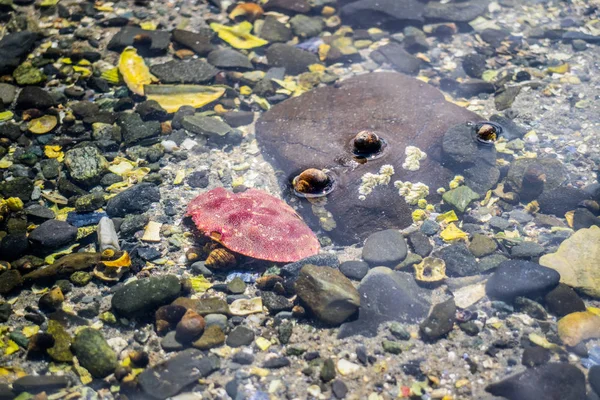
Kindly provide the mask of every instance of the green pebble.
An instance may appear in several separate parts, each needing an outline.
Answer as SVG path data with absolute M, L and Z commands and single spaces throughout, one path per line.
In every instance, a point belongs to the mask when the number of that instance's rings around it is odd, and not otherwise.
M 92 277 L 89 273 L 82 271 L 75 271 L 70 277 L 71 282 L 78 286 L 84 286 L 88 284 L 91 281 Z
M 336 370 L 334 361 L 330 358 L 326 360 L 325 360 L 321 368 L 320 375 L 321 380 L 324 382 L 328 382 L 336 378 Z
M 73 354 L 70 350 L 71 343 L 72 341 L 70 336 L 63 326 L 60 323 L 53 320 L 49 320 L 47 333 L 49 333 L 54 339 L 54 346 L 47 350 L 48 355 L 54 360 L 58 362 L 72 362 L 73 358 Z
M 115 371 L 117 364 L 117 355 L 108 344 L 100 332 L 91 328 L 83 328 L 76 336 L 73 343 L 72 348 L 78 359 L 81 365 L 85 368 L 96 378 L 102 379 L 111 374 Z
M 235 294 L 242 294 L 245 292 L 246 286 L 245 282 L 241 279 L 241 278 L 237 277 L 231 281 L 227 284 L 227 288 L 230 293 Z
M 399 322 L 395 322 L 391 324 L 389 328 L 392 335 L 398 339 L 406 341 L 411 339 L 410 332 L 408 332 Z
M 27 348 L 29 343 L 29 339 L 22 333 L 17 331 L 14 331 L 9 334 L 9 339 L 13 340 L 16 343 L 21 347 L 23 348 Z
M 46 80 L 46 76 L 41 72 L 39 68 L 34 67 L 30 62 L 24 62 L 15 69 L 13 73 L 13 76 L 18 85 L 36 85 L 41 83 Z
M 116 324 L 117 322 L 116 318 L 114 314 L 108 311 L 107 311 L 99 315 L 100 320 L 101 320 L 106 323 L 111 324 Z
M 306 352 L 306 349 L 301 347 L 295 346 L 291 346 L 286 349 L 286 354 L 289 356 L 299 356 Z
M 383 348 L 385 352 L 397 355 L 398 354 L 402 353 L 401 343 L 394 341 L 384 340 L 382 343 Z

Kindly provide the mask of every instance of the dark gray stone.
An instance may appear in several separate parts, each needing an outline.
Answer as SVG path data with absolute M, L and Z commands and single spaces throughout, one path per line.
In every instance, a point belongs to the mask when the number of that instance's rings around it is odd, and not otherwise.
M 429 255 L 433 249 L 433 245 L 431 243 L 429 239 L 425 234 L 420 231 L 412 233 L 408 236 L 408 241 L 409 245 L 413 252 L 417 254 L 422 257 L 425 257 Z
M 201 29 L 199 33 L 178 29 L 174 29 L 172 32 L 172 40 L 178 44 L 191 49 L 200 56 L 205 56 L 211 52 L 215 47 L 211 44 L 211 40 L 214 34 L 212 30 L 208 27 L 205 29 Z
M 329 254 L 317 254 L 319 255 L 310 256 L 296 262 L 288 264 L 282 267 L 280 272 L 283 277 L 296 279 L 301 269 L 306 265 L 325 266 L 338 269 L 340 265 L 339 259 L 335 255 Z
M 266 55 L 270 67 L 281 67 L 285 68 L 286 73 L 290 75 L 297 75 L 308 71 L 308 67 L 313 64 L 320 64 L 318 57 L 314 54 L 290 45 L 280 43 L 276 43 L 267 48 Z
M 139 114 L 135 113 L 121 113 L 118 118 L 117 122 L 121 129 L 123 140 L 126 145 L 132 145 L 144 139 L 153 139 L 158 137 L 161 132 L 161 124 L 157 121 L 150 121 L 144 122 Z
M 346 261 L 340 265 L 339 269 L 344 275 L 350 279 L 356 280 L 360 281 L 369 271 L 369 266 L 366 262 L 360 261 Z
M 572 187 L 562 186 L 550 191 L 544 191 L 538 198 L 538 202 L 542 213 L 555 215 L 562 218 L 568 211 L 575 210 L 582 201 L 591 199 L 590 195 L 582 190 Z
M 423 22 L 423 12 L 425 7 L 421 2 L 414 0 L 359 0 L 343 6 L 341 10 L 343 22 L 363 29 L 381 25 L 388 26 L 392 29 L 397 30 L 407 25 L 421 25 Z
M 255 336 L 254 332 L 250 329 L 244 326 L 238 326 L 231 331 L 227 337 L 226 342 L 228 346 L 236 348 L 238 347 L 250 345 L 253 341 Z
M 501 263 L 486 284 L 486 292 L 488 297 L 508 302 L 512 302 L 517 296 L 522 296 L 531 298 L 540 295 L 544 295 L 552 290 L 558 285 L 560 278 L 560 274 L 554 270 L 529 261 L 512 260 Z
M 489 94 L 494 93 L 496 89 L 493 83 L 485 81 L 478 79 L 472 79 L 461 82 L 458 87 L 457 92 L 460 96 L 468 98 L 476 96 L 480 94 Z
M 173 60 L 163 64 L 152 65 L 150 68 L 151 73 L 160 79 L 161 83 L 174 84 L 178 83 L 185 84 L 200 84 L 210 81 L 220 71 L 204 60 L 199 60 L 181 61 Z
M 475 54 L 470 54 L 464 57 L 462 61 L 462 65 L 463 69 L 467 75 L 473 78 L 481 78 L 484 71 L 487 69 L 486 64 L 486 57 L 480 54 L 474 53 Z
M 479 264 L 473 255 L 469 250 L 465 244 L 461 243 L 452 244 L 439 250 L 437 256 L 445 261 L 446 267 L 446 275 L 453 277 L 461 277 L 475 275 L 480 272 Z
M 194 349 L 187 349 L 177 355 L 162 363 L 147 369 L 138 376 L 138 382 L 145 395 L 153 399 L 163 400 L 175 395 L 189 385 L 219 369 L 220 365 L 219 359 L 215 356 L 204 356 L 200 350 Z
M 246 70 L 254 68 L 247 56 L 237 51 L 230 49 L 219 49 L 210 52 L 207 57 L 208 63 L 216 67 L 225 69 L 240 70 Z
M 21 393 L 26 392 L 32 394 L 37 394 L 43 392 L 52 393 L 69 386 L 71 382 L 67 376 L 39 375 L 29 375 L 17 379 L 12 384 L 14 393 Z
M 16 104 L 16 108 L 24 110 L 27 109 L 34 108 L 42 110 L 49 108 L 55 105 L 55 101 L 53 97 L 46 91 L 38 87 L 32 86 L 27 86 L 21 90 L 17 98 Z
M 0 75 L 10 74 L 30 52 L 39 36 L 35 32 L 25 31 L 24 31 L 7 34 L 0 40 Z
M 125 217 L 131 214 L 137 214 L 145 212 L 149 210 L 152 203 L 160 201 L 160 193 L 158 189 L 155 185 L 148 183 L 140 183 L 120 193 L 116 196 L 110 199 L 107 204 L 106 209 L 107 214 L 111 217 Z
M 486 391 L 495 396 L 500 396 L 512 400 L 550 399 L 561 400 L 581 400 L 586 398 L 586 386 L 584 373 L 575 366 L 565 363 L 551 363 L 545 365 L 530 369 L 518 374 L 510 376 L 499 382 L 491 384 L 486 387 Z
M 526 241 L 521 243 L 520 243 L 515 246 L 511 248 L 511 255 L 515 258 L 531 259 L 532 258 L 538 257 L 545 253 L 545 248 L 541 245 L 535 242 Z
M 117 313 L 126 317 L 135 317 L 152 311 L 163 305 L 167 304 L 174 300 L 179 294 L 181 290 L 181 284 L 178 277 L 174 275 L 159 275 L 137 280 L 121 287 L 117 289 L 111 300 L 112 307 Z
M 278 21 L 276 17 L 272 16 L 266 16 L 266 17 L 260 31 L 259 37 L 263 38 L 271 43 L 282 42 L 286 42 L 292 39 L 293 35 L 291 29 L 284 24 Z
M 168 31 L 152 30 L 145 30 L 135 26 L 128 26 L 130 25 L 120 28 L 122 29 L 113 36 L 107 46 L 109 50 L 120 52 L 129 46 L 140 48 L 152 55 L 157 55 L 166 52 L 170 44 L 171 35 Z M 136 39 L 143 36 L 147 40 L 141 41 Z
M 425 18 L 439 22 L 455 22 L 459 23 L 471 21 L 484 13 L 487 8 L 487 1 L 483 0 L 470 0 L 470 1 L 447 3 L 428 2 L 424 10 L 423 14 Z
M 371 58 L 375 61 L 381 64 L 384 63 L 390 63 L 396 71 L 411 75 L 415 74 L 420 70 L 422 62 L 421 60 L 407 52 L 402 46 L 396 43 L 390 43 L 379 48 L 371 54 Z
M 64 221 L 54 220 L 48 220 L 40 225 L 29 234 L 29 239 L 34 246 L 40 246 L 46 249 L 57 249 L 75 241 L 78 229 Z
M 446 335 L 452 330 L 455 321 L 456 307 L 453 297 L 443 302 L 434 305 L 428 317 L 421 323 L 419 328 L 421 335 L 425 340 L 434 341 Z
M 339 332 L 338 337 L 343 338 L 356 335 L 362 335 L 368 337 L 376 336 L 379 324 L 389 321 L 396 321 L 414 324 L 419 322 L 426 317 L 430 304 L 430 293 L 426 290 L 419 287 L 410 274 L 394 271 L 386 267 L 377 267 L 370 270 L 358 287 L 361 300 L 358 319 L 342 325 Z
M 556 287 L 546 294 L 544 301 L 550 313 L 554 314 L 559 318 L 574 312 L 581 312 L 586 310 L 585 304 L 576 292 L 569 286 L 563 283 L 559 283 Z
M 399 230 L 389 229 L 383 231 L 372 233 L 366 240 L 362 252 L 362 257 L 365 262 L 372 266 L 383 266 L 394 267 L 405 259 L 408 251 L 405 239 Z

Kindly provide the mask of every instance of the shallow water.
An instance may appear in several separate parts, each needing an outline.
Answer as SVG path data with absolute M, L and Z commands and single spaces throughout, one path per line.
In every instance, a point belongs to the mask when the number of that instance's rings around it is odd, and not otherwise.
M 596 399 L 600 394 L 600 304 L 600 188 L 598 174 L 600 4 L 596 1 L 274 0 L 252 3 L 230 1 L 104 2 L 14 0 L 0 6 L 0 218 L 0 399 L 393 399 Z

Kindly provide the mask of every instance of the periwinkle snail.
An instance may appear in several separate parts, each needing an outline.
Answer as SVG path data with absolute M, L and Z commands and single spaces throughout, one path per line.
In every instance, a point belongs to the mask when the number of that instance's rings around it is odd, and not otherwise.
M 490 145 L 495 143 L 498 139 L 502 131 L 502 127 L 495 123 L 487 121 L 481 122 L 475 125 L 477 140 L 481 143 Z
M 293 179 L 292 183 L 294 191 L 298 196 L 305 197 L 319 197 L 328 194 L 333 188 L 333 178 L 326 171 L 314 168 L 310 168 L 305 170 Z

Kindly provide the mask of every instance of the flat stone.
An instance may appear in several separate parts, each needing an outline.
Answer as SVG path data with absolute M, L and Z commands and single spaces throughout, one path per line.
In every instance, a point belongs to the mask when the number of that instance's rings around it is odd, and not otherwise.
M 459 23 L 464 22 L 468 22 L 473 20 L 484 13 L 487 9 L 487 2 L 482 0 L 472 0 L 455 3 L 446 3 L 428 2 L 424 10 L 423 15 L 426 19 L 433 20 L 437 22 L 455 22 Z
M 149 210 L 152 203 L 160 201 L 160 193 L 158 189 L 155 185 L 148 183 L 142 183 L 133 186 L 110 199 L 107 204 L 106 209 L 108 216 L 113 217 L 125 217 L 131 214 L 137 214 L 145 212 Z
M 341 264 L 339 268 L 340 272 L 342 272 L 347 278 L 360 281 L 369 271 L 369 266 L 366 262 L 360 261 L 346 261 Z
M 437 251 L 437 257 L 443 259 L 446 265 L 446 275 L 453 277 L 461 277 L 475 275 L 479 273 L 480 269 L 477 261 L 474 256 L 469 250 L 465 244 L 461 243 L 455 243 L 457 244 L 452 244 Z
M 211 52 L 215 47 L 211 44 L 211 40 L 214 34 L 211 29 L 207 27 L 206 29 L 201 29 L 199 33 L 178 29 L 174 29 L 172 32 L 172 40 L 177 43 L 192 50 L 200 56 L 205 56 Z
M 225 342 L 226 337 L 223 331 L 224 328 L 219 325 L 213 324 L 208 326 L 208 317 L 207 320 L 207 326 L 201 337 L 193 343 L 192 346 L 201 350 L 207 350 L 223 345 Z M 226 324 L 226 318 L 225 321 Z
M 422 25 L 423 19 L 424 4 L 415 0 L 358 0 L 345 5 L 341 8 L 343 22 L 359 28 L 369 28 L 382 25 L 386 28 L 397 30 L 407 25 Z
M 286 74 L 293 75 L 297 75 L 308 71 L 308 67 L 313 64 L 320 64 L 319 60 L 315 54 L 309 52 L 290 45 L 279 43 L 275 43 L 268 48 L 266 52 L 267 59 L 270 67 L 281 67 L 285 68 Z
M 291 29 L 284 24 L 278 21 L 276 17 L 272 16 L 266 16 L 263 24 L 260 30 L 259 37 L 263 38 L 271 43 L 282 42 L 286 42 L 292 39 L 293 35 Z
M 489 255 L 496 251 L 497 247 L 495 240 L 483 234 L 474 234 L 468 247 L 471 252 L 474 256 L 479 258 L 484 256 Z
M 34 108 L 43 110 L 54 106 L 56 102 L 50 93 L 38 87 L 33 87 L 29 86 L 22 89 L 17 98 L 16 104 L 16 108 L 24 110 L 25 109 Z
M 185 129 L 196 134 L 202 134 L 211 137 L 222 137 L 231 131 L 231 127 L 227 124 L 216 118 L 212 117 L 207 117 L 199 115 L 192 115 L 183 117 L 182 125 Z
M 69 386 L 71 382 L 67 376 L 39 375 L 30 375 L 19 378 L 12 382 L 13 389 L 15 393 L 21 393 L 26 392 L 32 394 L 37 394 L 43 392 L 52 393 Z
M 153 311 L 159 307 L 173 301 L 181 291 L 181 284 L 178 277 L 174 275 L 161 275 L 137 280 L 121 287 L 113 295 L 111 303 L 114 310 L 121 315 L 128 317 L 135 317 Z
M 518 374 L 510 376 L 499 382 L 491 384 L 486 387 L 486 391 L 496 396 L 500 396 L 513 400 L 550 399 L 573 400 L 580 400 L 586 398 L 586 391 L 585 376 L 576 366 L 565 363 L 551 363 L 545 365 L 530 369 Z
M 334 255 L 325 253 L 307 257 L 303 259 L 293 263 L 287 264 L 281 268 L 281 275 L 285 278 L 291 278 L 292 281 L 295 281 L 301 269 L 306 265 L 325 266 L 338 269 L 340 265 L 339 259 Z
M 562 186 L 550 191 L 544 191 L 538 198 L 538 202 L 542 213 L 555 215 L 562 218 L 568 211 L 575 210 L 582 201 L 591 199 L 590 195 L 582 190 L 572 187 Z
M 278 104 L 262 115 L 256 125 L 258 142 L 275 161 L 289 181 L 300 171 L 310 168 L 326 168 L 336 172 L 336 187 L 327 197 L 326 209 L 331 212 L 337 225 L 328 235 L 339 244 L 357 243 L 373 232 L 393 228 L 403 228 L 412 224 L 412 208 L 405 203 L 392 183 L 375 187 L 365 200 L 360 200 L 358 190 L 364 173 L 378 173 L 382 165 L 390 164 L 395 167 L 393 181 L 398 180 L 424 183 L 430 187 L 431 198 L 438 198 L 434 188 L 446 186 L 456 173 L 443 167 L 432 156 L 422 160 L 420 170 L 409 173 L 401 167 L 405 160 L 405 146 L 416 146 L 427 153 L 439 147 L 441 139 L 450 126 L 480 119 L 477 115 L 446 101 L 441 92 L 429 85 L 401 74 L 387 72 L 366 74 L 345 80 L 338 85 L 319 88 Z M 374 127 L 387 142 L 390 150 L 379 158 L 356 166 L 347 147 L 356 133 Z M 300 200 L 299 212 L 312 227 L 318 227 L 318 218 L 312 212 L 312 205 L 306 200 Z
M 162 64 L 157 64 L 150 67 L 151 73 L 160 79 L 161 83 L 172 84 L 200 84 L 210 81 L 220 71 L 204 60 L 199 60 L 181 61 L 173 60 Z
M 390 43 L 379 48 L 371 54 L 371 58 L 375 61 L 381 64 L 386 62 L 391 64 L 394 69 L 399 72 L 411 75 L 413 74 L 417 74 L 421 67 L 422 61 L 408 52 L 400 45 L 396 43 Z
M 0 83 L 0 103 L 4 104 L 6 106 L 11 105 L 14 100 L 16 97 L 17 91 L 17 87 L 6 83 Z
M 520 243 L 515 246 L 511 248 L 511 256 L 514 258 L 530 259 L 533 258 L 538 257 L 545 253 L 545 248 L 541 245 L 535 242 L 526 241 L 521 243 Z
M 341 323 L 345 320 L 357 310 L 360 304 L 360 299 L 359 294 L 352 284 L 350 280 L 343 275 L 339 270 L 327 267 L 322 267 L 311 265 L 306 265 L 301 270 L 295 284 L 295 290 L 299 297 L 308 307 L 318 319 L 328 324 L 336 325 Z
M 452 208 L 461 213 L 464 213 L 469 204 L 473 201 L 478 199 L 480 196 L 475 192 L 468 187 L 463 185 L 456 188 L 448 191 L 444 193 L 442 197 L 445 203 L 449 204 Z
M 429 255 L 433 249 L 433 246 L 430 241 L 428 237 L 423 233 L 419 231 L 416 231 L 407 236 L 408 242 L 412 251 L 422 257 L 425 257 Z
M 532 297 L 540 295 L 544 295 L 556 287 L 561 277 L 559 273 L 551 269 L 529 261 L 512 260 L 501 263 L 486 284 L 486 292 L 488 297 L 508 302 L 512 302 L 517 296 Z
M 247 56 L 237 51 L 230 49 L 219 49 L 213 51 L 208 54 L 207 59 L 208 63 L 216 67 L 220 68 L 238 70 L 248 70 L 254 68 Z
M 380 324 L 389 321 L 394 321 L 413 324 L 421 321 L 428 314 L 430 303 L 430 293 L 426 290 L 419 287 L 414 280 L 411 274 L 395 271 L 385 267 L 377 267 L 370 270 L 358 287 L 361 303 L 358 320 L 342 324 L 337 338 L 343 338 L 356 335 L 371 337 L 375 336 Z
M 580 292 L 595 298 L 600 298 L 600 271 L 598 267 L 600 260 L 600 227 L 593 226 L 586 229 L 581 229 L 576 232 L 569 238 L 563 241 L 556 252 L 542 256 L 539 260 L 540 264 L 550 268 L 560 274 L 560 281 Z
M 138 383 L 143 391 L 149 398 L 163 400 L 173 396 L 177 394 L 187 386 L 219 369 L 220 364 L 219 359 L 215 356 L 204 356 L 200 350 L 194 349 L 187 349 L 166 361 L 147 369 L 138 376 Z
M 161 132 L 161 126 L 159 121 L 142 121 L 141 116 L 136 113 L 121 113 L 117 120 L 117 123 L 121 129 L 123 141 L 126 145 L 132 145 L 143 140 L 152 140 L 157 138 Z
M 276 11 L 288 14 L 307 13 L 311 10 L 311 6 L 307 0 L 270 0 L 265 6 L 265 11 Z
M 30 233 L 29 240 L 35 245 L 40 246 L 46 249 L 56 249 L 64 246 L 74 241 L 77 236 L 77 229 L 68 223 L 63 221 L 55 220 L 48 220 L 40 225 Z
M 372 266 L 383 266 L 394 267 L 405 259 L 408 251 L 406 242 L 402 234 L 399 230 L 390 229 L 373 233 L 366 240 L 362 252 L 362 257 L 365 262 Z
M 238 326 L 231 331 L 227 337 L 226 344 L 231 347 L 238 347 L 250 345 L 253 341 L 255 336 L 254 332 L 250 329 L 246 327 L 242 326 Z
M 146 51 L 153 56 L 161 54 L 167 51 L 170 43 L 171 36 L 170 32 L 157 30 L 145 30 L 138 27 L 128 25 L 121 28 L 111 39 L 107 46 L 109 50 L 120 52 L 129 46 L 133 46 L 139 49 Z M 147 40 L 140 41 L 135 39 L 139 37 L 143 37 Z

